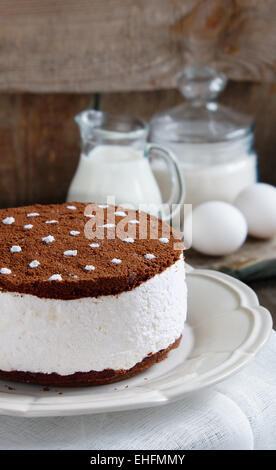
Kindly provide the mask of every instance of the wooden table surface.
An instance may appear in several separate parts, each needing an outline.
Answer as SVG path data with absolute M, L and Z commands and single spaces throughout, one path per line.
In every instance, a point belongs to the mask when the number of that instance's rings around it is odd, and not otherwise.
M 276 278 L 272 279 L 263 281 L 256 281 L 248 283 L 248 284 L 256 293 L 259 299 L 261 305 L 267 308 L 270 312 L 272 316 L 273 320 L 273 326 L 276 330 Z
M 239 278 L 253 289 L 256 293 L 261 304 L 269 310 L 272 316 L 274 324 L 274 329 L 276 329 L 276 239 L 265 241 L 257 240 L 252 238 L 247 240 L 241 249 L 229 256 L 221 257 L 216 257 L 204 256 L 192 249 L 185 251 L 185 257 L 187 262 L 196 268 L 204 268 L 217 269 L 235 276 Z

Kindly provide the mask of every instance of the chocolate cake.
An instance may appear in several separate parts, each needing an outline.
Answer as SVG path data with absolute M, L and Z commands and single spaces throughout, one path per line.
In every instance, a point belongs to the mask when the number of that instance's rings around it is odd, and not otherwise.
M 96 385 L 114 382 L 136 374 L 165 358 L 169 350 L 179 344 L 186 316 L 186 292 L 184 263 L 182 253 L 183 247 L 179 236 L 171 227 L 160 220 L 145 213 L 108 205 L 72 202 L 58 205 L 38 205 L 0 210 L 0 378 L 49 385 L 72 386 Z

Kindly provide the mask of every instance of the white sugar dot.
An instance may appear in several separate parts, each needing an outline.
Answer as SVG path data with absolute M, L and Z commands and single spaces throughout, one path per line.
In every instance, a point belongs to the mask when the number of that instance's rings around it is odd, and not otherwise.
M 10 249 L 10 251 L 11 253 L 20 252 L 22 251 L 21 247 L 17 245 L 13 245 Z
M 117 211 L 113 213 L 117 216 L 122 216 L 123 217 L 128 215 L 124 212 L 122 211 Z
M 56 240 L 55 239 L 52 235 L 50 235 L 46 237 L 41 238 L 43 239 L 41 240 L 45 243 L 50 243 Z
M 165 244 L 169 243 L 169 239 L 167 238 L 159 238 L 159 240 L 161 243 L 165 243 Z
M 77 250 L 67 250 L 63 252 L 64 256 L 76 256 L 77 254 Z
M 28 212 L 27 217 L 35 217 L 41 215 L 39 213 L 35 212 L 31 213 L 29 213 Z
M 31 268 L 35 268 L 39 266 L 40 264 L 40 262 L 36 260 L 33 260 L 33 261 L 29 263 L 29 267 Z
M 110 223 L 106 223 L 108 224 L 105 224 L 99 227 L 106 228 L 111 228 L 115 227 L 115 224 Z
M 72 210 L 76 210 L 76 207 L 73 205 L 69 205 L 68 204 L 67 209 Z
M 85 217 L 89 218 L 93 218 L 96 216 L 92 214 L 85 214 Z
M 86 265 L 85 268 L 85 270 L 90 271 L 96 270 L 94 269 L 96 268 L 92 265 Z
M 6 217 L 6 218 L 2 220 L 2 223 L 6 225 L 9 225 L 15 222 L 15 219 L 12 217 Z
M 130 237 L 123 239 L 124 242 L 129 243 L 134 243 L 134 239 Z
M 99 243 L 92 243 L 88 245 L 92 248 L 98 248 L 100 246 Z
M 25 224 L 23 228 L 26 230 L 32 229 L 33 227 L 33 225 L 31 224 L 27 224 L 26 226 Z
M 143 256 L 146 258 L 144 259 L 151 260 L 155 258 L 155 255 L 150 253 Z
M 81 233 L 79 231 L 75 231 L 74 230 L 70 231 L 70 235 L 73 236 L 77 236 Z
M 3 267 L 5 268 L 1 268 L 0 271 L 1 274 L 11 274 L 11 270 L 7 268 Z
M 98 207 L 104 209 L 108 208 L 108 205 L 106 204 L 100 204 L 102 205 L 98 205 Z
M 51 224 L 58 223 L 58 221 L 56 220 L 48 220 L 44 222 L 47 224 Z
M 115 264 L 119 264 L 123 262 L 122 261 L 121 259 L 113 258 L 111 261 L 111 263 Z
M 132 224 L 138 224 L 141 223 L 137 220 L 130 220 L 129 223 Z
M 59 274 L 55 274 L 51 276 L 49 276 L 51 277 L 47 279 L 49 280 L 56 280 L 60 281 L 62 280 L 62 276 Z

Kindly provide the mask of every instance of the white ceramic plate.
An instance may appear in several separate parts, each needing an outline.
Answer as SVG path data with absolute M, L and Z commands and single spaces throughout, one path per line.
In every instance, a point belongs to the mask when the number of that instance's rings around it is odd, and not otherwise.
M 47 392 L 44 387 L 0 381 L 0 414 L 29 417 L 40 416 L 54 416 L 97 413 L 162 405 L 181 398 L 185 394 L 213 384 L 226 378 L 238 370 L 248 362 L 264 344 L 270 334 L 272 326 L 271 316 L 265 308 L 261 307 L 255 294 L 251 289 L 236 279 L 214 271 L 202 270 L 191 270 L 187 277 L 189 297 L 188 306 L 188 322 L 184 330 L 181 344 L 179 348 L 171 352 L 166 360 L 134 378 L 114 384 L 99 387 L 61 389 L 51 388 Z

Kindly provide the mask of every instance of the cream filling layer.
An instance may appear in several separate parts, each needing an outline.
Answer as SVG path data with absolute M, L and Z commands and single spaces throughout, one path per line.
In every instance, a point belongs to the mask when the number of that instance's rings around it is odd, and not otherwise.
M 115 296 L 112 295 L 71 300 L 46 299 L 27 294 L 0 292 L 0 369 L 7 371 L 13 370 L 48 373 L 56 372 L 61 375 L 72 374 L 76 372 L 99 371 L 109 368 L 114 369 L 129 369 L 142 360 L 150 353 L 155 353 L 169 346 L 181 335 L 186 318 L 187 298 L 184 263 L 183 259 L 179 259 L 176 263 L 134 289 Z

